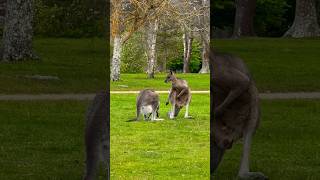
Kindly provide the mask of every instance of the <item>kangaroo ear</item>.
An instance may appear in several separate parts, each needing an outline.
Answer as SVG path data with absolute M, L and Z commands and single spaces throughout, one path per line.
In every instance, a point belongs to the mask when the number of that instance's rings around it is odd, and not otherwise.
M 171 76 L 173 73 L 173 71 L 171 69 L 170 72 Z

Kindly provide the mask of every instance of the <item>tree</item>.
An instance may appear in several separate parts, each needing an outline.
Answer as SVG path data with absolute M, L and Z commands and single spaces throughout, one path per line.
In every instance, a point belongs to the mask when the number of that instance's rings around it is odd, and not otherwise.
M 192 49 L 192 45 L 194 37 L 193 38 L 193 33 L 195 25 L 197 15 L 195 6 L 197 6 L 198 5 L 196 0 L 188 1 L 190 0 L 180 0 L 182 1 L 177 1 L 173 4 L 176 8 L 176 20 L 180 25 L 183 28 L 180 28 L 183 34 L 182 38 L 183 42 L 183 73 L 190 73 L 190 64 Z
M 6 7 L 6 0 L 0 0 L 0 26 L 3 27 L 4 23 L 5 16 L 6 12 L 5 13 L 6 9 L 5 11 Z
M 154 76 L 156 65 L 156 49 L 157 33 L 159 24 L 158 19 L 153 19 L 155 20 L 150 21 L 147 23 L 146 24 L 146 35 L 147 49 L 146 47 L 147 53 L 147 59 L 148 63 L 147 70 L 148 78 L 154 78 Z
M 183 53 L 179 50 L 182 48 L 181 39 L 177 34 L 180 34 L 180 25 L 175 21 L 174 23 L 173 20 L 170 22 L 167 20 L 164 22 L 159 23 L 159 28 L 157 36 L 157 69 L 161 72 L 165 72 L 170 65 L 170 61 L 174 59 L 181 58 L 181 53 Z
M 187 31 L 186 29 L 183 34 L 183 42 L 184 50 L 183 63 L 184 61 L 183 66 L 183 73 L 190 73 L 190 61 L 192 53 L 192 44 L 193 40 L 192 33 Z
M 145 31 L 146 35 L 146 48 L 147 60 L 148 64 L 147 69 L 148 78 L 154 78 L 155 70 L 156 70 L 157 60 L 156 51 L 157 37 L 159 26 L 160 24 L 164 25 L 169 22 L 167 21 L 170 19 L 174 18 L 176 13 L 177 13 L 175 8 L 173 6 L 173 2 L 169 0 L 168 1 L 158 0 L 154 0 L 152 1 L 148 1 L 146 2 L 151 3 L 152 6 L 162 4 L 158 8 L 154 9 L 152 15 L 150 19 L 146 25 Z
M 17 0 L 8 0 L 7 3 L 4 31 L 3 34 L 3 51 L 2 60 L 7 61 L 12 61 L 30 59 L 36 59 L 37 57 L 34 53 L 32 48 L 33 30 L 32 24 L 33 18 L 33 0 L 23 0 L 25 1 Z
M 256 4 L 256 0 L 237 0 L 235 1 L 236 5 L 236 10 L 234 26 L 233 35 L 234 38 L 238 38 L 242 36 L 255 36 L 254 27 L 253 28 L 253 23 L 255 12 Z
M 110 77 L 112 81 L 116 81 L 120 80 L 121 55 L 122 46 L 132 35 L 135 32 L 147 22 L 151 22 L 159 17 L 159 14 L 163 13 L 166 9 L 166 5 L 169 5 L 169 0 L 155 0 L 151 1 L 147 0 L 138 1 L 134 0 L 112 0 L 111 3 L 111 34 L 113 38 L 113 55 L 111 63 L 111 75 Z
M 177 21 L 183 29 L 182 30 L 184 34 L 183 38 L 184 46 L 184 72 L 189 72 L 190 67 L 189 66 L 191 56 L 193 39 L 200 36 L 200 41 L 202 45 L 202 67 L 199 73 L 206 73 L 210 72 L 209 69 L 209 60 L 205 50 L 209 44 L 210 34 L 210 0 L 191 0 L 193 1 L 185 0 L 177 1 L 175 4 L 177 11 L 176 10 Z
M 316 0 L 316 8 L 317 12 L 318 24 L 320 24 L 320 0 Z
M 210 39 L 210 18 L 209 20 L 210 14 L 210 1 L 208 0 L 202 0 L 202 6 L 203 12 L 201 13 L 200 20 L 200 25 L 201 29 L 200 33 L 202 45 L 202 67 L 199 73 L 208 73 L 210 72 L 209 63 L 209 56 L 208 52 Z
M 296 4 L 295 17 L 294 21 L 291 27 L 284 35 L 284 37 L 293 37 L 297 38 L 306 37 L 313 37 L 320 36 L 320 30 L 318 22 L 317 17 L 316 5 L 315 0 L 296 0 Z

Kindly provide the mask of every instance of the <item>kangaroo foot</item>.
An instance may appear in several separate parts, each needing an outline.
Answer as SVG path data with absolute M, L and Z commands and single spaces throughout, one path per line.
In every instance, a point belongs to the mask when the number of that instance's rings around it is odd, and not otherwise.
M 246 173 L 238 175 L 238 180 L 268 180 L 268 177 L 263 174 L 264 173 L 258 172 L 249 172 L 247 173 Z

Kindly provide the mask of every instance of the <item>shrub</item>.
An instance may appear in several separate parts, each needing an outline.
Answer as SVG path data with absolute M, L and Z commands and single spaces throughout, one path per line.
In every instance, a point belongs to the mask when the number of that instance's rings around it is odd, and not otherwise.
M 143 72 L 145 67 L 146 67 L 147 58 L 146 57 L 145 52 L 142 41 L 143 36 L 141 33 L 137 33 L 131 37 L 123 47 L 121 57 L 122 55 L 121 61 L 122 59 L 121 66 L 121 72 L 128 73 L 139 73 Z
M 103 14 L 87 6 L 84 1 L 78 1 L 74 0 L 70 1 L 55 3 L 50 3 L 43 0 L 35 0 L 35 8 L 34 29 L 35 35 L 54 37 L 90 37 L 103 36 L 105 32 L 104 18 Z
M 282 36 L 283 34 L 288 28 L 291 22 L 288 17 L 286 17 L 287 12 L 290 7 L 285 0 L 257 0 L 256 12 L 255 21 L 255 31 L 258 35 L 263 36 Z
M 258 36 L 282 36 L 284 32 L 288 29 L 292 22 L 294 17 L 294 2 L 296 1 L 290 0 L 257 0 L 256 5 L 256 14 L 254 18 L 254 29 Z M 236 9 L 235 7 L 234 0 L 216 0 L 214 4 L 212 0 L 211 6 L 214 19 L 212 26 L 216 27 L 224 31 L 228 32 L 232 32 L 234 24 L 235 13 Z
M 201 52 L 200 45 L 198 42 L 194 41 L 192 45 L 192 52 L 190 62 L 190 66 L 189 66 L 191 74 L 192 73 L 197 73 L 200 71 L 201 67 Z M 170 59 L 167 65 L 169 69 L 176 71 L 182 71 L 183 69 L 183 56 L 179 56 L 181 57 L 177 57 Z M 180 54 L 183 54 L 183 49 L 181 49 L 179 50 Z

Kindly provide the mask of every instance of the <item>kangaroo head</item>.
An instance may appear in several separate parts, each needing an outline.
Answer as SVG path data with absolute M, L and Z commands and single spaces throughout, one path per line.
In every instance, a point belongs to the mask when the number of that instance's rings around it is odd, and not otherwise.
M 170 72 L 168 73 L 164 82 L 166 83 L 174 81 L 176 78 L 174 72 L 170 70 Z

